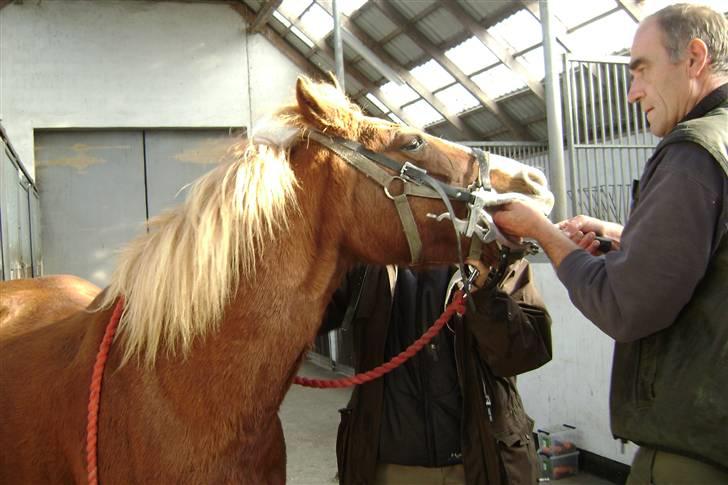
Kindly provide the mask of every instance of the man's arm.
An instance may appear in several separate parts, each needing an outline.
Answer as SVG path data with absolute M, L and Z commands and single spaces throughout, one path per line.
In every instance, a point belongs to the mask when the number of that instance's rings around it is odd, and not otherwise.
M 611 251 L 602 257 L 591 256 L 570 241 L 572 250 L 568 252 L 567 237 L 556 234 L 545 218 L 528 206 L 515 204 L 493 217 L 506 232 L 533 237 L 541 243 L 557 269 L 557 274 L 566 287 L 575 306 L 604 332 L 619 341 L 633 341 L 661 330 L 672 324 L 681 310 L 690 299 L 699 281 L 704 275 L 714 249 L 716 226 L 722 210 L 725 175 L 708 152 L 688 143 L 670 145 L 664 148 L 658 163 L 652 165 L 648 183 L 643 185 L 639 200 L 621 237 L 622 248 L 618 251 Z

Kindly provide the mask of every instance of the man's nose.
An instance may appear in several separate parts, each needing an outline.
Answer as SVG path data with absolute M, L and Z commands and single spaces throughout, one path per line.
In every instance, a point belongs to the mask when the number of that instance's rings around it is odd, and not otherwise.
M 637 81 L 633 81 L 630 85 L 628 93 L 628 100 L 631 104 L 637 102 L 643 97 L 643 92 Z

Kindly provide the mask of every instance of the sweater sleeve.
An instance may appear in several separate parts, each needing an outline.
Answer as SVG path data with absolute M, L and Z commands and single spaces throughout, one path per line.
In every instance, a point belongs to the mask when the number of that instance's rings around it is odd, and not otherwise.
M 465 323 L 475 342 L 480 359 L 489 367 L 494 374 L 502 377 L 513 376 L 532 370 L 551 360 L 552 353 L 550 328 L 551 319 L 533 282 L 531 269 L 526 260 L 514 264 L 507 274 L 502 286 L 492 291 L 482 290 L 473 294 L 476 311 L 465 313 Z
M 715 235 L 722 209 L 722 189 L 726 177 L 706 150 L 689 143 L 667 145 L 661 161 L 648 180 L 643 179 L 639 200 L 622 234 L 621 249 L 597 258 L 582 250 L 575 250 L 563 260 L 556 273 L 566 287 L 575 306 L 604 332 L 618 341 L 634 341 L 670 326 L 690 299 L 697 285 L 705 273 L 714 249 Z

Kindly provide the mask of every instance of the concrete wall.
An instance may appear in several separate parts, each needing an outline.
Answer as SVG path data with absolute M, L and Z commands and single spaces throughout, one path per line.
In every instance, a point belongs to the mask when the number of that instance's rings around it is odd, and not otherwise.
M 260 35 L 247 36 L 245 23 L 240 15 L 225 4 L 154 2 L 127 0 L 54 0 L 39 2 L 12 3 L 0 11 L 0 117 L 9 137 L 30 174 L 34 177 L 33 130 L 37 128 L 98 127 L 207 127 L 250 126 L 251 122 L 292 96 L 298 69 Z
M 636 447 L 630 443 L 624 446 L 612 437 L 609 424 L 609 391 L 614 341 L 583 316 L 570 302 L 567 291 L 558 279 L 551 264 L 546 262 L 534 262 L 533 266 L 537 285 L 552 316 L 553 360 L 541 368 L 518 377 L 518 384 L 527 412 L 535 419 L 537 428 L 566 423 L 577 427 L 577 446 L 599 455 L 627 464 L 631 463 Z

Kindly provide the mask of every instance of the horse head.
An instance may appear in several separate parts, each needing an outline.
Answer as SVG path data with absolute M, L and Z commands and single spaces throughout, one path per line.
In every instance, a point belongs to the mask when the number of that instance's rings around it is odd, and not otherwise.
M 327 196 L 331 196 L 330 204 L 338 206 L 347 217 L 340 223 L 346 229 L 343 235 L 345 247 L 358 259 L 379 264 L 408 264 L 453 262 L 456 255 L 456 238 L 451 222 L 436 220 L 433 215 L 442 214 L 446 207 L 441 193 L 431 187 L 433 181 L 444 187 L 454 207 L 450 219 L 467 217 L 468 202 L 473 203 L 472 189 L 483 185 L 498 194 L 522 194 L 538 202 L 547 214 L 553 204 L 553 197 L 540 170 L 508 158 L 480 153 L 476 150 L 435 137 L 420 130 L 365 115 L 360 108 L 350 102 L 336 84 L 316 83 L 300 77 L 296 87 L 296 121 L 304 133 L 306 157 L 318 160 L 327 159 L 329 171 Z

